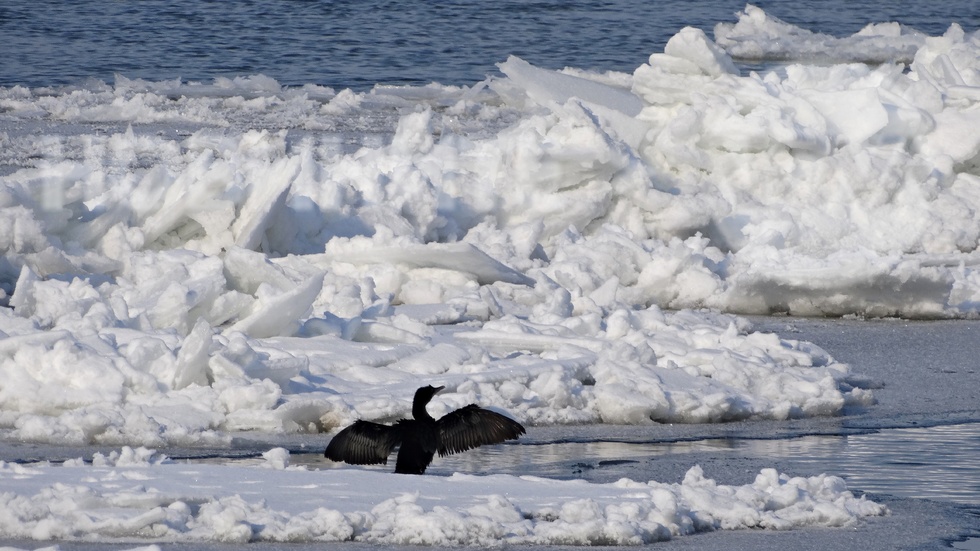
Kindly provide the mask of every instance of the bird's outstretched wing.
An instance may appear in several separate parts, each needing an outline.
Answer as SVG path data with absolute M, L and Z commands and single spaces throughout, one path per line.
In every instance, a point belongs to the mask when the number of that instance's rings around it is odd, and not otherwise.
M 441 443 L 438 452 L 440 456 L 444 456 L 468 450 L 483 445 L 500 443 L 506 440 L 516 439 L 525 432 L 525 428 L 519 423 L 498 413 L 471 404 L 446 415 L 438 420 Z
M 325 457 L 334 461 L 342 461 L 352 464 L 386 464 L 388 457 L 394 448 L 400 444 L 400 433 L 394 427 L 362 420 L 358 420 L 350 426 L 344 429 L 331 440 L 324 453 Z

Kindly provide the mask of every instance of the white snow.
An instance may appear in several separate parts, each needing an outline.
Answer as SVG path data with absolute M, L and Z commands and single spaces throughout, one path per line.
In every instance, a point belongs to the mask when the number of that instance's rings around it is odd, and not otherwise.
M 377 88 L 364 94 L 316 87 L 286 88 L 262 75 L 202 83 L 129 81 L 61 88 L 0 87 L 0 305 L 0 428 L 3 438 L 73 445 L 153 446 L 222 444 L 238 431 L 285 433 L 333 431 L 358 418 L 386 421 L 408 414 L 413 389 L 428 382 L 448 387 L 429 408 L 435 416 L 471 402 L 505 410 L 527 424 L 697 422 L 839 414 L 846 405 L 872 405 L 874 398 L 850 371 L 815 345 L 758 333 L 738 313 L 975 318 L 980 312 L 980 36 L 953 25 L 943 36 L 928 37 L 880 24 L 841 40 L 792 27 L 749 5 L 736 24 L 718 26 L 715 41 L 698 29 L 684 28 L 633 74 L 543 70 L 513 56 L 500 64 L 502 75 L 470 87 Z M 509 505 L 506 499 L 458 505 L 456 527 L 434 526 L 430 534 L 401 535 L 394 509 L 430 516 L 436 505 L 388 493 L 350 507 L 303 510 L 302 536 L 357 537 L 387 541 L 480 542 L 496 529 L 515 541 L 553 541 L 563 506 L 590 526 L 575 542 L 632 542 L 658 538 L 649 503 L 564 501 L 538 518 L 519 512 L 547 508 L 540 501 Z M 68 525 L 75 536 L 150 526 L 203 538 L 288 538 L 290 521 L 275 507 L 229 494 L 205 508 L 187 480 L 170 472 L 179 488 L 157 500 L 97 486 L 30 486 L 53 500 L 142 503 L 138 517 L 88 518 Z M 785 521 L 753 496 L 776 482 L 772 472 L 753 487 L 718 490 L 752 513 L 731 521 L 711 497 L 710 521 L 690 511 L 703 506 L 682 491 L 705 486 L 696 472 L 681 488 L 641 485 L 645 492 L 685 500 L 657 525 L 678 527 L 838 524 L 854 517 L 817 510 Z M 741 75 L 731 56 L 785 61 L 770 73 Z M 627 490 L 559 483 L 559 492 L 582 488 L 584 500 Z M 242 521 L 251 514 L 278 527 L 257 536 Z M 554 482 L 503 480 L 504 487 L 550 489 Z M 391 489 L 399 480 L 368 474 L 367 486 Z M 132 472 L 149 478 L 174 465 L 151 465 Z M 346 521 L 351 531 L 331 532 L 323 518 Z M 48 478 L 75 467 L 30 467 Z M 814 496 L 824 479 L 797 483 Z M 38 516 L 42 536 L 60 526 Z M 311 474 L 325 485 L 343 474 Z M 8 501 L 36 499 L 7 489 Z M 849 503 L 835 488 L 828 499 Z M 453 484 L 481 484 L 461 476 Z
M 700 467 L 692 467 L 679 484 L 622 480 L 608 484 L 552 480 L 528 476 L 455 474 L 449 477 L 416 477 L 352 469 L 309 470 L 288 466 L 288 452 L 280 448 L 265 453 L 266 462 L 255 466 L 176 463 L 147 450 L 124 448 L 120 454 L 96 457 L 92 465 L 77 459 L 60 466 L 0 464 L 0 532 L 8 537 L 38 540 L 133 541 L 245 543 L 251 541 L 308 542 L 362 541 L 386 544 L 498 546 L 512 544 L 637 545 L 705 531 L 756 528 L 784 530 L 807 526 L 847 527 L 864 517 L 886 514 L 885 507 L 849 493 L 843 480 L 834 476 L 791 477 L 766 468 L 749 485 L 725 486 L 705 476 Z

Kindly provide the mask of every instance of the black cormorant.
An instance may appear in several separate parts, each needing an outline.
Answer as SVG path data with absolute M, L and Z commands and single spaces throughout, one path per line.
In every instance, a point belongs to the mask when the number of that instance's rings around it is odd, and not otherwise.
M 387 464 L 388 457 L 395 447 L 399 447 L 395 472 L 407 474 L 423 474 L 437 452 L 443 456 L 468 450 L 482 445 L 499 443 L 506 440 L 517 439 L 526 429 L 519 423 L 498 413 L 471 404 L 451 412 L 436 421 L 426 410 L 426 406 L 435 394 L 445 387 L 424 386 L 418 389 L 414 397 L 412 411 L 413 419 L 400 419 L 393 425 L 385 425 L 367 421 L 359 420 L 336 435 L 327 446 L 324 456 L 334 461 L 342 461 L 353 464 Z

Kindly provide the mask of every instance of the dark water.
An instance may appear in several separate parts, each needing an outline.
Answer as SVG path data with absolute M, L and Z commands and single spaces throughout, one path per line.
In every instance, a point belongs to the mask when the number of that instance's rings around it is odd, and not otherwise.
M 286 85 L 316 84 L 361 89 L 377 84 L 472 84 L 495 72 L 495 64 L 513 53 L 541 67 L 632 71 L 684 26 L 702 27 L 710 35 L 717 22 L 734 22 L 746 3 L 740 0 L 668 1 L 616 0 L 594 1 L 568 0 L 442 0 L 423 2 L 372 0 L 342 1 L 76 0 L 5 0 L 0 3 L 0 86 L 25 85 L 33 87 L 79 83 L 90 77 L 111 83 L 115 74 L 152 80 L 180 79 L 209 81 L 215 77 L 266 74 Z M 980 13 L 975 0 L 870 2 L 838 0 L 815 2 L 775 0 L 754 2 L 773 16 L 808 29 L 839 36 L 852 34 L 870 22 L 897 21 L 932 35 L 941 34 L 955 21 L 968 30 L 977 29 Z
M 926 499 L 949 502 L 980 508 L 980 473 L 975 460 L 980 457 L 980 422 L 917 428 L 884 429 L 854 434 L 807 434 L 786 438 L 711 438 L 666 442 L 616 441 L 555 442 L 538 431 L 532 431 L 531 438 L 543 438 L 540 442 L 482 448 L 467 453 L 437 459 L 429 471 L 436 476 L 460 472 L 478 473 L 492 467 L 492 472 L 562 479 L 584 479 L 596 482 L 611 482 L 624 478 L 679 483 L 691 465 L 700 464 L 705 467 L 705 474 L 727 484 L 744 484 L 753 481 L 761 466 L 774 466 L 790 475 L 811 476 L 825 473 L 843 477 L 854 491 L 915 499 Z M 338 467 L 317 453 L 291 455 L 291 463 L 315 469 Z M 392 470 L 389 465 L 363 468 Z M 654 428 L 649 431 L 654 439 L 658 430 Z

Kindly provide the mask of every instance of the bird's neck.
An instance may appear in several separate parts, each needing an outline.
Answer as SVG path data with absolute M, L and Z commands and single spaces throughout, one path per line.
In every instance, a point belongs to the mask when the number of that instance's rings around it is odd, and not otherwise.
M 414 419 L 422 421 L 435 420 L 426 410 L 427 402 L 414 402 L 412 412 Z

